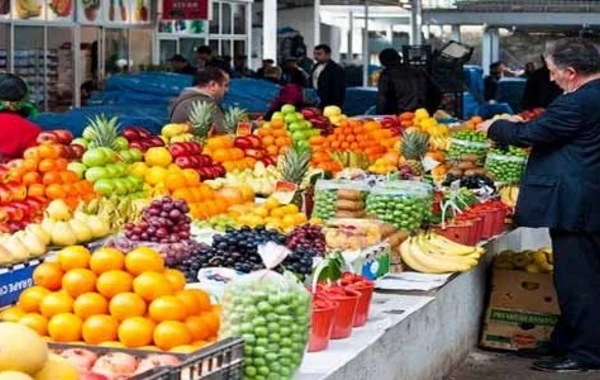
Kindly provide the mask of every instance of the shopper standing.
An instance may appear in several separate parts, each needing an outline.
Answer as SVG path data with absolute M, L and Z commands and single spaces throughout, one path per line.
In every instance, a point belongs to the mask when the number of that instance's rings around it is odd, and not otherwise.
M 554 255 L 554 278 L 561 315 L 553 333 L 549 347 L 521 352 L 530 357 L 552 356 L 552 360 L 533 363 L 536 370 L 562 372 L 600 370 L 600 204 L 597 199 L 600 192 L 600 53 L 590 41 L 578 38 L 559 39 L 549 50 L 546 60 L 551 77 L 565 92 L 552 103 L 544 114 L 534 121 L 523 122 L 516 119 L 487 121 L 477 128 L 501 144 L 533 147 L 522 183 L 516 213 L 516 221 L 525 227 L 549 227 Z
M 184 56 L 180 54 L 175 54 L 169 61 L 174 72 L 180 74 L 191 75 L 195 75 L 198 70 L 190 64 Z
M 194 78 L 194 87 L 189 88 L 184 90 L 177 99 L 175 99 L 170 108 L 170 119 L 171 123 L 183 123 L 188 122 L 190 118 L 190 114 L 194 104 L 198 102 L 212 103 L 216 106 L 213 115 L 213 122 L 216 128 L 216 133 L 223 133 L 224 112 L 221 103 L 225 95 L 229 88 L 230 79 L 228 74 L 219 68 L 213 67 L 207 67 L 196 74 Z
M 28 99 L 28 89 L 24 80 L 17 76 L 12 74 L 0 74 L 0 160 L 7 160 L 21 158 L 25 150 L 30 147 L 36 145 L 36 140 L 41 130 L 39 126 L 27 120 L 28 117 L 33 116 L 37 113 L 37 109 Z
M 525 87 L 523 97 L 523 109 L 529 110 L 541 107 L 542 108 L 547 108 L 549 104 L 557 98 L 563 91 L 550 78 L 550 73 L 544 58 L 542 55 L 542 66 L 533 72 L 528 78 Z
M 320 108 L 324 108 L 327 106 L 334 105 L 342 108 L 344 103 L 346 87 L 345 82 L 345 73 L 343 68 L 331 60 L 331 48 L 327 45 L 322 44 L 315 47 L 314 52 L 314 56 L 316 63 L 310 75 L 312 86 L 316 89 L 320 99 Z
M 217 58 L 213 56 L 212 49 L 208 46 L 199 46 L 196 51 L 198 60 L 200 64 L 200 69 L 210 67 L 215 67 L 220 69 L 229 74 L 231 73 L 231 67 L 223 60 Z

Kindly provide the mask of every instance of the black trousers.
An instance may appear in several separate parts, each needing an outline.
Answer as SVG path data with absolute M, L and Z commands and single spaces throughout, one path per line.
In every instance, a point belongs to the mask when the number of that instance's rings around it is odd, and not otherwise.
M 561 312 L 560 318 L 551 338 L 551 349 L 557 353 L 566 355 L 587 365 L 600 366 L 600 234 L 570 232 L 558 230 L 550 230 L 554 256 L 554 280 Z

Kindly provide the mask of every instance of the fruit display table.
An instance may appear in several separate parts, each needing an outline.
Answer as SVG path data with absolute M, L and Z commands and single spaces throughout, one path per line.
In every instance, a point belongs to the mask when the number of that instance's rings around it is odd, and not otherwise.
M 441 288 L 428 292 L 392 292 L 378 293 L 374 296 L 372 315 L 366 326 L 354 330 L 353 334 L 349 339 L 331 342 L 327 351 L 307 355 L 297 376 L 297 380 L 346 380 L 371 378 L 424 380 L 445 379 L 449 374 L 479 342 L 479 328 L 485 309 L 485 299 L 488 269 L 494 256 L 505 249 L 520 250 L 525 247 L 548 245 L 548 237 L 546 231 L 520 228 L 495 238 L 486 244 L 487 254 L 475 269 L 452 278 Z

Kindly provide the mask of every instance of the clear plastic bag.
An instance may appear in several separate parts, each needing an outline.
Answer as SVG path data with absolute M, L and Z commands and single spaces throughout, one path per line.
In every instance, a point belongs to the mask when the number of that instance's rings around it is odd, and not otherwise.
M 317 217 L 323 220 L 327 220 L 335 217 L 352 218 L 361 218 L 365 216 L 364 210 L 365 208 L 365 200 L 370 188 L 367 182 L 361 181 L 339 180 L 318 180 L 315 186 L 314 205 L 312 217 Z
M 324 230 L 327 245 L 329 248 L 353 251 L 373 246 L 381 242 L 384 236 L 392 233 L 385 229 L 394 227 L 377 220 L 363 219 L 350 219 L 336 218 L 329 220 Z
M 244 379 L 293 379 L 295 374 L 301 363 L 309 336 L 311 313 L 311 295 L 293 275 L 287 273 L 282 275 L 269 269 L 248 274 L 235 279 L 226 286 L 222 301 L 222 319 L 220 336 L 224 338 L 231 337 L 241 337 L 245 340 L 244 359 Z M 266 268 L 274 268 L 290 253 L 286 248 L 270 242 L 258 248 Z
M 485 165 L 485 169 L 491 174 L 496 181 L 508 183 L 519 183 L 525 171 L 527 161 L 527 157 L 522 157 L 507 155 L 494 154 L 490 153 L 487 157 Z
M 450 145 L 448 153 L 448 159 L 451 161 L 459 161 L 464 160 L 469 161 L 476 161 L 479 165 L 483 164 L 488 150 L 492 144 L 487 143 L 470 141 L 452 138 L 450 142 Z M 475 160 L 471 160 L 469 156 L 473 156 Z
M 419 228 L 428 215 L 431 213 L 431 197 L 425 187 L 408 184 L 412 181 L 401 181 L 401 183 L 394 185 L 387 185 L 375 187 L 367 197 L 366 208 L 367 215 L 376 217 L 384 221 L 393 225 L 397 228 L 404 231 L 413 231 Z

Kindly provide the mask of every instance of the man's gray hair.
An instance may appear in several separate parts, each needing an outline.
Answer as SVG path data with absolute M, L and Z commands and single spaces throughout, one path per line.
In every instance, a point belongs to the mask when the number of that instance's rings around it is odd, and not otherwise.
M 570 67 L 579 73 L 585 75 L 600 73 L 600 53 L 597 47 L 589 40 L 582 38 L 564 38 L 557 41 L 548 49 L 546 54 L 558 68 L 565 69 Z

